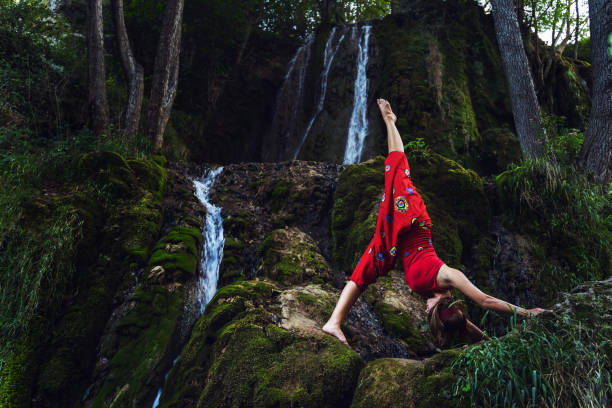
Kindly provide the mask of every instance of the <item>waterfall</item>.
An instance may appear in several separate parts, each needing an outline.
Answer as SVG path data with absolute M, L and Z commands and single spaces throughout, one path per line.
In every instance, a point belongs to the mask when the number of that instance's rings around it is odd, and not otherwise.
M 352 27 L 352 37 L 356 40 L 357 32 L 361 32 L 359 39 L 359 50 L 357 58 L 357 73 L 354 88 L 354 96 L 353 109 L 350 120 L 348 130 L 348 135 L 343 164 L 352 164 L 360 162 L 365 139 L 368 130 L 367 113 L 367 90 L 368 82 L 366 69 L 368 61 L 368 49 L 371 26 L 364 26 L 361 30 L 356 27 Z
M 333 27 L 331 31 L 325 47 L 324 56 L 323 70 L 320 77 L 320 87 L 318 103 L 312 117 L 307 126 L 299 145 L 294 154 L 293 160 L 296 160 L 301 148 L 307 137 L 317 117 L 323 109 L 327 88 L 327 81 L 329 72 L 334 58 L 345 36 L 344 32 L 341 33 L 339 39 L 334 43 L 336 36 L 337 28 Z
M 204 311 L 206 306 L 216 292 L 219 273 L 219 268 L 223 255 L 224 239 L 221 212 L 221 208 L 216 206 L 210 202 L 209 193 L 217 177 L 223 170 L 223 166 L 212 169 L 205 169 L 203 176 L 199 179 L 194 179 L 195 194 L 200 201 L 206 208 L 206 215 L 205 224 L 202 228 L 202 232 L 204 237 L 200 260 L 200 273 L 198 281 L 198 299 L 200 306 L 200 316 Z M 159 403 L 162 391 L 162 385 L 159 389 L 152 407 L 156 408 Z M 179 357 L 178 355 L 173 361 L 173 367 Z M 169 369 L 164 378 L 164 383 L 170 371 Z
M 303 98 L 303 91 L 307 68 L 310 60 L 314 35 L 310 34 L 306 39 L 305 43 L 299 48 L 289 64 L 287 72 L 284 77 L 283 83 L 276 97 L 276 105 L 272 122 L 269 139 L 274 143 L 284 140 L 289 142 L 296 139 L 299 131 L 300 118 L 298 114 L 301 110 Z M 279 152 L 280 156 L 273 159 L 282 158 L 285 152 Z M 266 149 L 264 153 L 272 150 Z

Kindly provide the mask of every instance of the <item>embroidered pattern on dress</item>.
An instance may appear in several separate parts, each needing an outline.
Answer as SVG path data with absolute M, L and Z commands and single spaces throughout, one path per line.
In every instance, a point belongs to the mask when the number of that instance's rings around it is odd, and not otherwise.
M 407 187 L 406 190 L 407 193 L 411 195 L 414 194 L 414 189 Z
M 391 167 L 388 163 L 385 167 L 385 171 L 389 171 Z
M 379 261 L 383 261 L 385 260 L 384 256 L 382 252 L 378 252 L 378 253 L 376 257 Z
M 404 171 L 406 175 L 406 176 L 410 177 L 410 172 L 408 168 L 407 167 Z
M 394 222 L 393 221 L 393 217 L 389 214 L 387 214 L 385 218 L 388 223 Z
M 390 250 L 390 254 L 393 256 L 397 255 L 396 254 L 396 248 L 394 245 Z
M 404 254 L 404 257 L 408 257 L 410 254 L 409 250 L 408 252 L 407 250 Z
M 385 193 L 383 193 L 382 198 L 382 200 L 380 201 L 384 202 L 385 200 Z
M 368 254 L 372 252 L 372 248 L 370 246 L 368 253 Z
M 395 200 L 395 210 L 399 212 L 405 213 L 409 207 L 408 203 L 404 196 L 398 196 Z

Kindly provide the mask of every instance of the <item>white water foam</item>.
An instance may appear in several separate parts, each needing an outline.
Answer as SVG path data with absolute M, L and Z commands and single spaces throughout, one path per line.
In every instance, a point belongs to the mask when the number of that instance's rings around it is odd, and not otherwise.
M 364 142 L 368 132 L 367 109 L 367 92 L 368 82 L 366 69 L 368 62 L 368 51 L 371 26 L 365 26 L 360 29 L 353 27 L 352 35 L 355 39 L 358 31 L 360 31 L 359 42 L 359 50 L 357 60 L 357 73 L 354 88 L 354 96 L 353 109 L 349 124 L 347 142 L 343 162 L 343 164 L 350 164 L 359 163 L 361 160 Z

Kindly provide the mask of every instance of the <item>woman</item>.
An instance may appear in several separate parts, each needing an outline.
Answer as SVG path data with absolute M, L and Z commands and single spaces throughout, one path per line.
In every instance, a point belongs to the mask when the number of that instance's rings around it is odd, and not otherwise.
M 385 161 L 385 187 L 382 198 L 374 237 L 364 252 L 344 289 L 330 318 L 322 330 L 348 345 L 340 324 L 359 295 L 379 276 L 385 275 L 393 266 L 399 257 L 404 267 L 406 281 L 413 291 L 428 298 L 426 310 L 429 316 L 430 328 L 439 347 L 445 345 L 454 333 L 458 332 L 463 337 L 468 336 L 473 340 L 479 340 L 482 336 L 480 329 L 467 319 L 461 306 L 452 300 L 451 289 L 456 288 L 483 307 L 491 310 L 524 316 L 537 315 L 545 310 L 537 308 L 527 310 L 483 293 L 460 271 L 450 267 L 437 257 L 431 242 L 431 221 L 423 201 L 411 181 L 409 168 L 399 133 L 395 125 L 396 117 L 386 100 L 378 98 L 377 102 L 387 128 L 389 154 Z

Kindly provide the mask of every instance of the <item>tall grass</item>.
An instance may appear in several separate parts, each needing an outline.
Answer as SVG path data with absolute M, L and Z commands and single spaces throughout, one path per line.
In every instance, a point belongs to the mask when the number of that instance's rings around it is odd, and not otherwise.
M 494 337 L 481 345 L 470 347 L 451 367 L 457 378 L 454 388 L 454 394 L 462 405 L 485 407 L 606 407 L 612 396 L 612 380 L 609 369 L 610 362 L 602 346 L 607 341 L 598 330 L 568 316 L 546 322 L 538 318 L 514 327 L 503 338 Z

